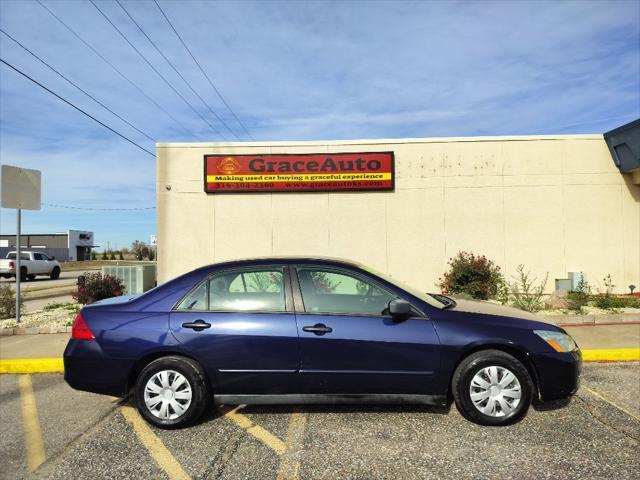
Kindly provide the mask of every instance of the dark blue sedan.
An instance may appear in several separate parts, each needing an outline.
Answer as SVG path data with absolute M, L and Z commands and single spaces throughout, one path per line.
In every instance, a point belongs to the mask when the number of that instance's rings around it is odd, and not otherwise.
M 65 379 L 75 389 L 117 396 L 133 395 L 143 418 L 160 428 L 174 428 L 194 423 L 209 404 L 396 403 L 447 404 L 452 397 L 461 413 L 469 420 L 484 425 L 505 425 L 524 417 L 532 401 L 548 401 L 566 398 L 577 392 L 582 353 L 563 329 L 540 321 L 525 312 L 496 305 L 422 293 L 359 264 L 330 259 L 308 258 L 270 258 L 228 262 L 199 268 L 139 296 L 108 299 L 84 307 L 75 320 L 71 338 L 64 353 Z

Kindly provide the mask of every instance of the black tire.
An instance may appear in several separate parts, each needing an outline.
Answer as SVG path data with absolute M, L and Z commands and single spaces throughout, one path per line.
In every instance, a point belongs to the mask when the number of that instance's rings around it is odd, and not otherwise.
M 31 281 L 35 280 L 36 276 L 37 275 L 32 274 L 28 274 L 30 275 L 27 275 L 28 280 Z
M 166 429 L 173 429 L 186 427 L 197 421 L 209 404 L 211 398 L 210 389 L 203 370 L 198 363 L 186 357 L 174 356 L 167 356 L 155 360 L 146 366 L 137 377 L 135 387 L 135 398 L 137 409 L 146 421 L 159 428 Z M 192 393 L 191 402 L 185 412 L 175 419 L 163 419 L 155 415 L 146 404 L 144 395 L 147 382 L 156 374 L 164 370 L 170 370 L 182 374 L 190 384 Z
M 523 418 L 527 412 L 532 400 L 534 388 L 531 378 L 525 366 L 518 360 L 505 352 L 497 350 L 482 350 L 474 353 L 465 358 L 457 367 L 452 378 L 452 390 L 456 405 L 461 414 L 467 419 L 477 424 L 489 426 L 500 426 L 512 424 Z M 499 405 L 496 408 L 498 416 L 483 413 L 475 406 L 471 398 L 471 383 L 474 377 L 483 369 L 490 366 L 502 367 L 510 371 L 516 378 L 520 385 L 520 391 L 521 397 L 519 402 L 511 412 L 505 414 Z
M 59 278 L 60 274 L 60 268 L 56 266 L 57 267 L 54 267 L 50 275 L 50 279 L 51 279 L 55 280 Z
M 28 273 L 27 268 L 23 266 L 23 267 L 20 268 L 20 281 L 22 282 L 26 282 L 28 279 Z

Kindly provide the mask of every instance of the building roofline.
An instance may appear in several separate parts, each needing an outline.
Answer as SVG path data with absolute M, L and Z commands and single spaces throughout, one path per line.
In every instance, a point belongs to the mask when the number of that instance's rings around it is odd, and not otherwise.
M 66 233 L 29 233 L 21 232 L 21 236 L 67 236 L 70 234 Z M 0 236 L 11 236 L 15 237 L 17 235 L 14 233 L 2 233 Z
M 266 141 L 244 142 L 159 142 L 155 144 L 157 149 L 178 147 L 187 148 L 223 148 L 246 147 L 272 147 L 321 146 L 368 145 L 381 144 L 379 145 L 399 144 L 442 143 L 484 142 L 527 141 L 535 141 L 544 140 L 555 141 L 578 140 L 603 140 L 603 134 L 574 134 L 572 135 L 534 135 L 512 136 L 487 136 L 463 137 L 404 138 L 370 139 L 336 140 L 292 141 Z

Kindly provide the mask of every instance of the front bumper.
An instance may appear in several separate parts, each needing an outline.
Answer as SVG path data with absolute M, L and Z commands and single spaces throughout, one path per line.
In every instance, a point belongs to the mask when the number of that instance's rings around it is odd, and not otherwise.
M 579 379 L 581 371 L 582 361 L 582 355 L 580 350 L 566 353 L 553 352 L 533 354 L 532 359 L 535 366 L 538 377 L 539 391 L 540 400 L 545 401 L 549 401 L 560 400 L 571 396 L 576 393 L 579 387 Z

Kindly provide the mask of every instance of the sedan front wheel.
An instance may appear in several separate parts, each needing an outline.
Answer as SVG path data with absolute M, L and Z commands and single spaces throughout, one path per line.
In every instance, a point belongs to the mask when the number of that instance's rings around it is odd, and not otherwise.
M 534 388 L 526 367 L 514 357 L 504 352 L 496 350 L 483 350 L 475 353 L 464 359 L 457 368 L 452 379 L 452 389 L 457 408 L 465 418 L 481 425 L 498 426 L 514 423 L 525 415 L 530 405 Z

